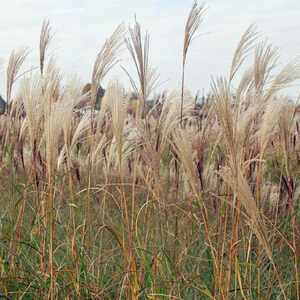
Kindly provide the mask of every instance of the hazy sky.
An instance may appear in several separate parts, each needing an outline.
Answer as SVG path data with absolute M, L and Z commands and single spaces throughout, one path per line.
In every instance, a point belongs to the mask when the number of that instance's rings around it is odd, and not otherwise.
M 181 72 L 181 59 L 184 27 L 187 15 L 193 2 L 192 0 L 44 0 L 2 0 L 1 7 L 0 38 L 0 57 L 2 64 L 0 75 L 0 94 L 4 94 L 5 88 L 5 69 L 11 50 L 18 47 L 27 46 L 32 50 L 26 67 L 33 66 L 38 66 L 38 49 L 40 28 L 44 18 L 48 18 L 56 35 L 50 48 L 52 54 L 56 55 L 58 62 L 67 77 L 76 72 L 84 82 L 89 81 L 94 60 L 104 41 L 113 31 L 119 23 L 123 22 L 127 25 L 133 24 L 135 13 L 144 30 L 148 30 L 150 34 L 150 63 L 160 70 L 162 84 L 160 89 L 171 89 L 179 87 Z M 193 43 L 188 54 L 186 74 L 186 87 L 194 92 L 198 89 L 208 91 L 211 76 L 224 75 L 228 74 L 235 47 L 246 28 L 252 23 L 256 23 L 261 34 L 280 49 L 282 64 L 300 55 L 300 0 L 294 0 L 212 0 L 204 2 L 207 8 L 203 23 L 200 29 L 200 36 Z M 106 80 L 119 77 L 125 86 L 129 86 L 128 80 L 118 65 Z M 131 65 L 128 53 L 124 50 L 122 65 L 127 67 Z M 290 95 L 295 97 L 300 89 L 298 82 L 288 91 Z

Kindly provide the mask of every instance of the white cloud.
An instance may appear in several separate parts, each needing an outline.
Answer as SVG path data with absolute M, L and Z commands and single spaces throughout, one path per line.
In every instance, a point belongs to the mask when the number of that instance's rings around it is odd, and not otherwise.
M 116 26 L 123 21 L 127 24 L 133 23 L 135 13 L 143 29 L 150 31 L 150 58 L 153 65 L 159 68 L 162 82 L 167 82 L 162 88 L 173 88 L 179 86 L 181 71 L 181 60 L 184 26 L 187 15 L 193 1 L 179 0 L 149 0 L 145 1 L 135 0 L 124 1 L 120 0 L 105 1 L 101 0 L 67 0 L 63 1 L 53 0 L 18 0 L 14 1 L 5 1 L 1 4 L 0 45 L 0 57 L 7 61 L 11 50 L 20 46 L 28 46 L 32 48 L 29 65 L 38 65 L 38 43 L 40 28 L 44 18 L 49 18 L 55 34 L 55 38 L 52 45 L 52 52 L 57 53 L 58 62 L 67 75 L 75 71 L 84 81 L 88 81 L 96 54 L 105 40 L 113 31 Z M 300 45 L 297 40 L 300 29 L 300 2 L 296 0 L 254 0 L 250 1 L 230 0 L 212 0 L 207 3 L 207 9 L 203 24 L 200 30 L 203 34 L 193 42 L 188 55 L 186 79 L 186 84 L 194 93 L 198 88 L 208 90 L 210 77 L 228 73 L 231 60 L 236 45 L 244 30 L 253 22 L 257 23 L 259 30 L 276 46 L 280 48 L 283 61 L 287 61 L 300 54 Z M 124 79 L 124 73 L 117 67 L 110 76 L 119 76 Z M 3 77 L 3 71 L 1 75 L 0 94 L 4 90 Z M 294 87 L 289 92 L 294 95 L 298 94 L 299 87 Z M 128 65 L 128 56 L 125 51 L 123 64 Z

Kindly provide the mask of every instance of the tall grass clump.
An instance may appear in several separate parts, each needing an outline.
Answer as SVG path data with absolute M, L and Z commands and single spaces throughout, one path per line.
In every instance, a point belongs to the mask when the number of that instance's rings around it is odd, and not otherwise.
M 39 49 L 40 53 L 39 68 L 22 73 L 22 66 L 28 51 L 13 52 L 8 64 L 7 77 L 7 109 L 0 119 L 0 298 L 13 299 L 299 299 L 299 217 L 300 175 L 299 108 L 288 96 L 282 95 L 283 90 L 300 78 L 300 62 L 295 58 L 282 67 L 278 49 L 262 38 L 254 25 L 249 26 L 235 49 L 229 73 L 212 79 L 210 93 L 199 110 L 195 110 L 195 98 L 184 87 L 184 70 L 189 46 L 202 21 L 204 8 L 195 1 L 186 22 L 182 68 L 177 72 L 183 81 L 177 90 L 155 94 L 159 76 L 150 63 L 149 33 L 143 36 L 141 26 L 137 21 L 127 31 L 124 25 L 119 25 L 98 53 L 92 70 L 91 87 L 88 92 L 77 78 L 66 79 L 53 56 L 47 55 L 52 35 L 50 23 L 46 20 L 42 26 Z M 125 69 L 132 85 L 133 91 L 125 89 L 117 79 L 108 83 L 100 107 L 95 107 L 98 90 L 111 69 L 118 64 L 124 42 L 135 68 L 137 79 Z

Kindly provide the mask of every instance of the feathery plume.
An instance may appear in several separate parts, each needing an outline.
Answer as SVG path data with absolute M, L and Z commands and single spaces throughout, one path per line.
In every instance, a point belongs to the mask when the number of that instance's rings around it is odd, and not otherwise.
M 115 30 L 111 36 L 105 41 L 104 45 L 100 51 L 97 55 L 96 60 L 94 64 L 92 75 L 91 88 L 91 107 L 95 106 L 96 99 L 98 90 L 101 82 L 105 76 L 119 61 L 118 56 L 119 52 L 124 40 L 125 28 L 124 24 L 120 24 Z
M 183 111 L 183 101 L 184 85 L 185 67 L 188 50 L 192 41 L 196 34 L 201 23 L 202 23 L 202 19 L 204 11 L 204 6 L 198 5 L 197 1 L 194 1 L 194 3 L 190 11 L 185 27 L 185 31 L 183 49 L 182 71 L 182 82 L 181 93 L 182 91 L 181 98 L 181 105 L 180 120 L 182 123 Z
M 133 60 L 137 72 L 140 85 L 140 88 L 142 96 L 141 100 L 143 101 L 142 105 L 145 112 L 146 101 L 147 99 L 147 79 L 149 64 L 149 36 L 148 32 L 145 33 L 144 42 L 142 40 L 141 27 L 135 18 L 135 23 L 133 28 L 129 28 L 130 38 L 126 38 L 125 41 L 126 45 Z M 133 86 L 136 89 L 135 83 Z
M 254 42 L 257 40 L 258 34 L 256 30 L 256 26 L 252 24 L 253 25 L 250 25 L 246 31 L 242 36 L 235 51 L 234 56 L 232 62 L 229 78 L 229 82 L 231 82 L 238 70 L 245 60 L 254 46 Z
M 12 90 L 13 86 L 21 67 L 25 60 L 29 52 L 26 48 L 22 48 L 17 51 L 13 50 L 10 56 L 8 65 L 7 70 L 7 87 L 6 85 L 7 93 L 7 98 L 6 96 L 7 105 L 9 106 L 11 99 Z
M 39 46 L 40 54 L 40 72 L 43 76 L 44 67 L 46 52 L 53 37 L 53 36 L 51 33 L 51 28 L 50 23 L 48 20 L 44 20 L 43 23 L 40 35 L 40 42 Z

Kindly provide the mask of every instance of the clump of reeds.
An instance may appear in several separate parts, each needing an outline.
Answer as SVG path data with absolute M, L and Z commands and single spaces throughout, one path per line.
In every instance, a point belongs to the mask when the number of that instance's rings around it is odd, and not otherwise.
M 159 76 L 149 63 L 149 34 L 143 38 L 140 24 L 136 21 L 125 41 L 138 75 L 138 84 L 130 77 L 135 95 L 124 89 L 118 81 L 112 81 L 106 89 L 99 112 L 94 109 L 98 89 L 110 69 L 118 63 L 120 50 L 126 33 L 123 25 L 118 26 L 98 54 L 93 68 L 90 91 L 90 110 L 75 110 L 88 93 L 82 95 L 83 85 L 75 78 L 62 85 L 62 74 L 53 57 L 47 59 L 47 50 L 52 39 L 50 23 L 45 20 L 41 30 L 39 71 L 22 74 L 15 94 L 13 90 L 27 52 L 13 52 L 8 66 L 7 79 L 9 112 L 0 117 L 0 297 L 67 299 L 174 299 L 299 299 L 299 176 L 300 154 L 298 109 L 279 92 L 300 77 L 299 61 L 293 60 L 276 73 L 279 61 L 278 50 L 265 41 L 261 41 L 254 25 L 250 26 L 243 35 L 234 53 L 228 77 L 220 76 L 212 81 L 210 98 L 203 102 L 200 111 L 195 110 L 195 99 L 184 87 L 184 72 L 188 50 L 202 21 L 204 7 L 195 2 L 189 14 L 185 29 L 181 88 L 155 98 L 153 107 L 147 108 Z M 252 61 L 241 77 L 236 76 L 250 57 Z

